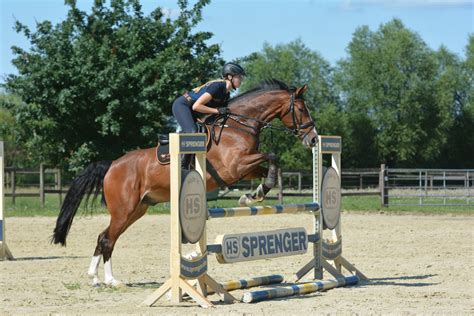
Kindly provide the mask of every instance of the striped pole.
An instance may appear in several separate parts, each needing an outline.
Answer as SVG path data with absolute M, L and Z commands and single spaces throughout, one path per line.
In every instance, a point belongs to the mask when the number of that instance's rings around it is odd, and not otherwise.
M 281 214 L 285 214 L 302 212 L 307 211 L 315 211 L 319 210 L 319 204 L 314 202 L 315 203 L 281 205 L 267 206 L 236 207 L 232 208 L 214 208 L 208 209 L 208 219 L 215 218 L 235 217 L 254 216 L 262 215 Z
M 340 287 L 348 285 L 353 285 L 357 284 L 359 280 L 358 276 L 354 275 L 347 277 L 339 278 L 332 280 L 313 282 L 308 283 L 276 288 L 267 290 L 248 292 L 244 293 L 242 300 L 245 303 L 251 303 L 277 298 L 312 293 L 318 291 L 328 290 L 333 288 Z
M 225 290 L 230 291 L 241 289 L 246 289 L 263 285 L 275 284 L 283 282 L 283 275 L 268 275 L 270 276 L 265 276 L 246 279 L 235 280 L 231 280 L 226 282 L 220 283 Z M 208 295 L 214 293 L 213 291 L 208 291 Z

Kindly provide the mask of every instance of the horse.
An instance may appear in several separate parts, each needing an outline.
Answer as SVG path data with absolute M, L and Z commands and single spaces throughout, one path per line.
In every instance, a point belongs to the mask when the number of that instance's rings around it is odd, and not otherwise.
M 282 82 L 274 79 L 264 81 L 255 88 L 230 99 L 228 106 L 230 111 L 229 115 L 217 119 L 212 128 L 208 126 L 209 143 L 207 151 L 208 171 L 205 179 L 207 191 L 212 191 L 224 184 L 230 185 L 242 179 L 265 179 L 254 192 L 243 195 L 240 199 L 240 204 L 250 205 L 263 200 L 267 192 L 274 186 L 276 181 L 277 159 L 276 154 L 259 152 L 259 136 L 263 128 L 273 127 L 270 122 L 277 118 L 283 123 L 282 127 L 299 137 L 305 147 L 314 147 L 318 140 L 315 124 L 302 96 L 307 89 L 307 85 L 296 88 L 290 88 Z M 149 206 L 158 203 L 170 201 L 170 166 L 159 163 L 156 157 L 156 147 L 131 151 L 116 160 L 93 162 L 73 181 L 67 193 L 58 216 L 51 242 L 65 246 L 67 236 L 77 210 L 84 196 L 87 204 L 92 195 L 94 201 L 102 190 L 102 201 L 106 206 L 110 214 L 110 222 L 107 228 L 99 234 L 96 247 L 87 273 L 95 286 L 102 284 L 98 274 L 99 265 L 102 257 L 104 264 L 104 284 L 110 286 L 124 286 L 121 282 L 112 275 L 112 253 L 117 240 L 126 229 L 145 214 Z M 265 162 L 269 163 L 268 169 L 260 165 Z

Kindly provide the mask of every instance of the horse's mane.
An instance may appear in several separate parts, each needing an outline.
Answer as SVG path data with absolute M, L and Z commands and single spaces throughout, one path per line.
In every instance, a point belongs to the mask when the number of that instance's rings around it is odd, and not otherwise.
M 229 100 L 229 104 L 231 104 L 238 101 L 242 101 L 248 98 L 250 98 L 254 96 L 263 92 L 280 90 L 287 91 L 291 91 L 291 88 L 290 88 L 283 82 L 279 80 L 275 79 L 268 79 L 261 82 L 255 87 L 245 92 L 234 97 Z

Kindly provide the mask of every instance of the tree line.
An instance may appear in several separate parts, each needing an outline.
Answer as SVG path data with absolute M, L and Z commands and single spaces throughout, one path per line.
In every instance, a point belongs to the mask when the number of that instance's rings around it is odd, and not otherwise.
M 139 0 L 95 1 L 89 14 L 78 9 L 75 0 L 66 0 L 69 10 L 65 20 L 55 25 L 48 21 L 38 22 L 34 32 L 17 20 L 14 28 L 31 42 L 28 50 L 13 46 L 14 62 L 19 75 L 8 75 L 3 86 L 5 92 L 0 97 L 0 131 L 6 147 L 8 165 L 27 166 L 43 162 L 63 166 L 72 171 L 78 171 L 91 161 L 116 158 L 129 150 L 155 146 L 158 134 L 174 131 L 176 126 L 171 113 L 171 104 L 175 97 L 187 90 L 217 77 L 223 62 L 219 45 L 206 42 L 212 37 L 212 32 L 198 32 L 193 29 L 202 20 L 202 12 L 210 0 L 201 0 L 190 6 L 186 0 L 179 0 L 180 14 L 175 20 L 165 15 L 159 6 L 147 16 L 142 12 Z M 299 39 L 279 45 L 264 44 L 262 50 L 237 59 L 246 69 L 248 75 L 239 92 L 244 92 L 263 80 L 273 78 L 281 80 L 292 86 L 310 85 L 305 98 L 320 134 L 343 136 L 343 167 L 375 167 L 383 163 L 391 167 L 427 167 L 474 168 L 474 136 L 474 35 L 468 36 L 464 56 L 460 57 L 443 46 L 436 50 L 431 49 L 416 32 L 409 29 L 398 19 L 394 19 L 373 30 L 363 25 L 356 29 L 347 47 L 347 56 L 332 66 L 319 52 L 310 49 Z M 276 152 L 284 169 L 308 169 L 311 164 L 311 154 L 295 137 L 279 132 L 266 131 L 261 136 L 263 150 Z

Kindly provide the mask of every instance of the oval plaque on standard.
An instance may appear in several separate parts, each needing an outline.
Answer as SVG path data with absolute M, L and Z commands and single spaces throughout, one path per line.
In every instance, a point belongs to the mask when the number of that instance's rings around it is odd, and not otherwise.
M 321 206 L 324 223 L 327 228 L 332 230 L 336 227 L 339 222 L 341 209 L 341 190 L 339 178 L 337 171 L 333 167 L 329 167 L 325 173 L 322 183 L 321 196 Z
M 179 209 L 180 221 L 183 235 L 188 242 L 195 243 L 199 241 L 204 231 L 207 218 L 207 209 L 206 194 L 202 177 L 197 171 L 191 170 L 185 177 L 182 183 L 179 204 Z

